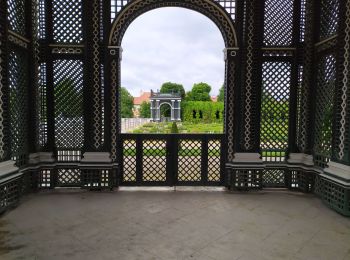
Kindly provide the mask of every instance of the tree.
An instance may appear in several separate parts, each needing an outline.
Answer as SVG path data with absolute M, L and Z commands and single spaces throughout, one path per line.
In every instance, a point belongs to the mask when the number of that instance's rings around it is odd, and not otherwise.
M 133 106 L 133 96 L 128 92 L 126 88 L 122 87 L 120 92 L 121 98 L 121 117 L 124 118 L 132 118 L 133 116 L 133 110 L 132 112 Z
M 186 98 L 185 97 L 185 91 L 183 85 L 175 83 L 169 82 L 165 82 L 167 83 L 163 83 L 160 90 L 160 93 L 178 93 L 180 94 L 182 99 Z
M 176 122 L 173 122 L 171 128 L 171 133 L 175 134 L 179 133 L 179 132 Z
M 209 94 L 211 90 L 211 86 L 206 83 L 201 82 L 201 83 L 194 84 L 191 91 L 189 92 L 187 97 L 189 101 L 210 101 L 211 99 Z
M 58 82 L 54 87 L 55 109 L 55 116 L 61 115 L 65 117 L 81 117 L 83 114 L 83 94 L 82 90 L 77 87 L 73 79 L 69 78 L 65 78 Z
M 143 101 L 140 106 L 140 117 L 143 118 L 149 118 L 151 117 L 151 113 L 150 104 L 149 102 Z
M 224 102 L 225 95 L 224 91 L 225 93 L 224 88 L 224 86 L 223 86 L 219 89 L 218 102 Z

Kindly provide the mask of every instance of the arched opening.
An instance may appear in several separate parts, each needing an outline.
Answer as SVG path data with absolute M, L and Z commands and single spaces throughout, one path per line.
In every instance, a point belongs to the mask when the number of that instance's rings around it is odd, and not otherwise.
M 168 122 L 172 120 L 173 120 L 173 108 L 170 103 L 165 102 L 159 105 L 160 112 L 160 121 L 163 122 Z
M 221 110 L 224 106 L 224 101 L 219 96 L 225 80 L 225 62 L 223 52 L 225 45 L 224 38 L 217 25 L 206 16 L 198 12 L 184 8 L 174 7 L 166 7 L 149 11 L 136 18 L 127 29 L 121 43 L 123 54 L 121 65 L 121 86 L 134 96 L 134 117 L 143 117 L 147 115 L 154 119 L 151 110 L 148 115 L 144 111 L 147 105 L 151 108 L 152 93 L 157 93 L 169 95 L 180 94 L 181 98 L 181 111 L 180 120 L 176 117 L 176 121 L 180 121 L 183 126 L 182 131 L 188 133 L 206 133 L 211 132 L 222 133 L 224 128 L 222 119 L 210 111 Z M 175 121 L 170 106 L 161 106 L 159 120 L 151 120 L 155 125 L 164 122 Z M 136 126 L 135 130 L 128 131 L 139 133 L 141 128 L 143 133 L 153 132 L 153 128 L 147 122 L 143 121 L 148 127 Z M 124 94 L 122 97 L 121 106 L 128 103 L 123 101 Z M 197 114 L 193 117 L 193 110 L 198 110 Z M 193 124 L 200 125 L 197 129 Z M 121 111 L 126 110 L 122 106 Z M 168 132 L 164 127 L 164 133 Z

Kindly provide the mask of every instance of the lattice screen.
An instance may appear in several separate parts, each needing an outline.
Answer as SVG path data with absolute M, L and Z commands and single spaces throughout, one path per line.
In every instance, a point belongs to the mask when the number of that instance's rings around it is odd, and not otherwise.
M 142 166 L 142 181 L 150 182 L 162 182 L 166 181 L 166 171 L 167 167 L 166 152 L 166 140 L 144 140 L 142 145 L 143 149 Z
M 291 64 L 287 62 L 265 62 L 263 65 L 262 99 L 261 106 L 261 128 L 260 133 L 261 145 L 260 143 L 264 161 L 280 162 L 285 160 L 285 154 L 288 144 L 289 105 L 291 74 Z
M 306 0 L 301 0 L 300 3 L 301 4 L 300 9 L 300 41 L 303 42 L 305 38 L 305 24 L 306 18 L 305 20 L 306 10 Z
M 178 181 L 196 182 L 201 181 L 201 170 L 202 156 L 201 158 L 202 153 L 201 149 L 202 143 L 198 140 L 180 140 L 179 143 L 178 166 Z
M 234 0 L 212 0 L 219 3 L 230 15 L 233 20 L 235 20 L 236 6 L 236 1 Z M 111 21 L 112 23 L 117 14 L 130 0 L 111 0 Z
M 83 62 L 76 60 L 56 60 L 54 63 L 54 85 L 55 107 L 55 141 L 57 149 L 79 149 L 83 146 L 84 136 L 83 107 Z
M 321 6 L 320 27 L 320 38 L 322 39 L 331 36 L 337 32 L 338 25 L 339 11 L 339 0 L 321 0 Z
M 236 1 L 234 0 L 213 0 L 219 3 L 230 15 L 233 20 L 235 20 L 236 6 Z
M 330 159 L 331 153 L 332 131 L 333 102 L 336 74 L 336 60 L 332 55 L 328 55 L 321 58 L 318 63 L 317 80 L 316 102 L 315 119 L 315 134 L 314 147 L 315 163 L 321 167 L 325 167 Z
M 38 106 L 38 110 L 39 116 L 38 114 L 39 124 L 39 143 L 40 147 L 44 147 L 47 141 L 47 102 L 46 97 L 47 99 L 46 93 L 47 89 L 46 76 L 46 63 L 41 63 L 39 69 L 39 93 Z
M 18 166 L 24 165 L 26 163 L 27 155 L 27 118 L 28 106 L 27 102 L 28 92 L 27 88 L 28 82 L 28 78 L 26 56 L 23 52 L 16 51 L 11 51 L 9 57 L 9 98 L 10 120 L 10 127 L 11 155 L 12 159 L 16 162 Z
M 297 118 L 296 122 L 297 124 L 296 128 L 298 133 L 299 133 L 301 125 L 301 118 L 302 100 L 302 89 L 303 71 L 303 67 L 301 64 L 298 68 L 298 75 L 297 94 L 297 111 L 296 109 Z M 296 138 L 297 138 L 296 142 L 299 148 L 300 146 L 300 138 L 299 134 L 297 134 Z
M 289 46 L 292 42 L 293 16 L 293 0 L 266 0 L 265 5 L 265 11 L 264 34 L 264 44 L 267 46 Z
M 26 34 L 25 10 L 25 0 L 7 0 L 8 17 L 9 25 L 9 29 L 21 35 L 25 36 Z
M 6 59 L 5 52 L 5 40 L 6 42 L 5 35 L 5 17 L 4 12 L 0 10 L 0 14 L 3 18 L 0 18 L 0 161 L 4 160 L 5 158 L 5 140 L 4 113 L 4 89 L 6 82 L 5 83 L 7 74 L 6 76 L 5 57 Z
M 123 174 L 122 178 L 123 182 L 135 182 L 136 180 L 137 169 L 136 160 L 136 155 L 137 149 L 135 140 L 125 140 L 123 143 Z
M 40 39 L 44 39 L 46 38 L 46 34 L 45 32 L 46 28 L 46 24 L 45 17 L 46 19 L 45 4 L 45 0 L 39 0 L 39 13 L 38 17 L 39 21 L 38 20 L 39 29 L 38 27 L 39 37 Z
M 54 0 L 53 3 L 53 37 L 55 42 L 64 43 L 78 43 L 82 42 L 83 38 L 82 19 L 82 0 L 73 0 L 75 1 L 67 0 Z
M 219 182 L 221 177 L 221 173 L 220 175 L 221 169 L 221 140 L 210 140 L 208 143 L 208 181 Z

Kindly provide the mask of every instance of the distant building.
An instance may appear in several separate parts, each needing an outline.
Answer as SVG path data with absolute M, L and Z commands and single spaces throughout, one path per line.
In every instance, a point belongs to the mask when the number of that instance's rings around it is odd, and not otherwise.
M 144 92 L 142 90 L 139 97 L 134 97 L 133 106 L 133 111 L 134 117 L 139 117 L 140 113 L 140 107 L 143 102 L 150 102 L 151 92 Z
M 211 96 L 211 101 L 214 102 L 218 102 L 218 96 Z

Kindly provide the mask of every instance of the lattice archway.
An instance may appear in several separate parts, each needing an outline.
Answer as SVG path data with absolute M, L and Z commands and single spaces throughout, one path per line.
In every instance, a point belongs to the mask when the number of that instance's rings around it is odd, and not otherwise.
M 119 86 L 121 85 L 120 74 L 120 62 L 122 55 L 121 43 L 124 35 L 130 24 L 139 16 L 151 10 L 163 7 L 180 7 L 196 11 L 204 15 L 213 21 L 217 26 L 221 32 L 225 43 L 225 91 L 226 95 L 225 100 L 225 121 L 224 132 L 227 133 L 227 156 L 228 160 L 232 160 L 234 151 L 234 110 L 235 66 L 238 50 L 238 42 L 234 22 L 231 17 L 220 4 L 210 0 L 135 0 L 126 5 L 119 13 L 113 22 L 109 36 L 105 76 L 109 78 L 110 86 L 110 95 L 106 95 L 106 111 L 110 111 L 110 115 L 106 114 L 106 140 L 110 145 L 112 159 L 116 160 L 117 152 L 117 142 L 120 122 L 119 107 Z

